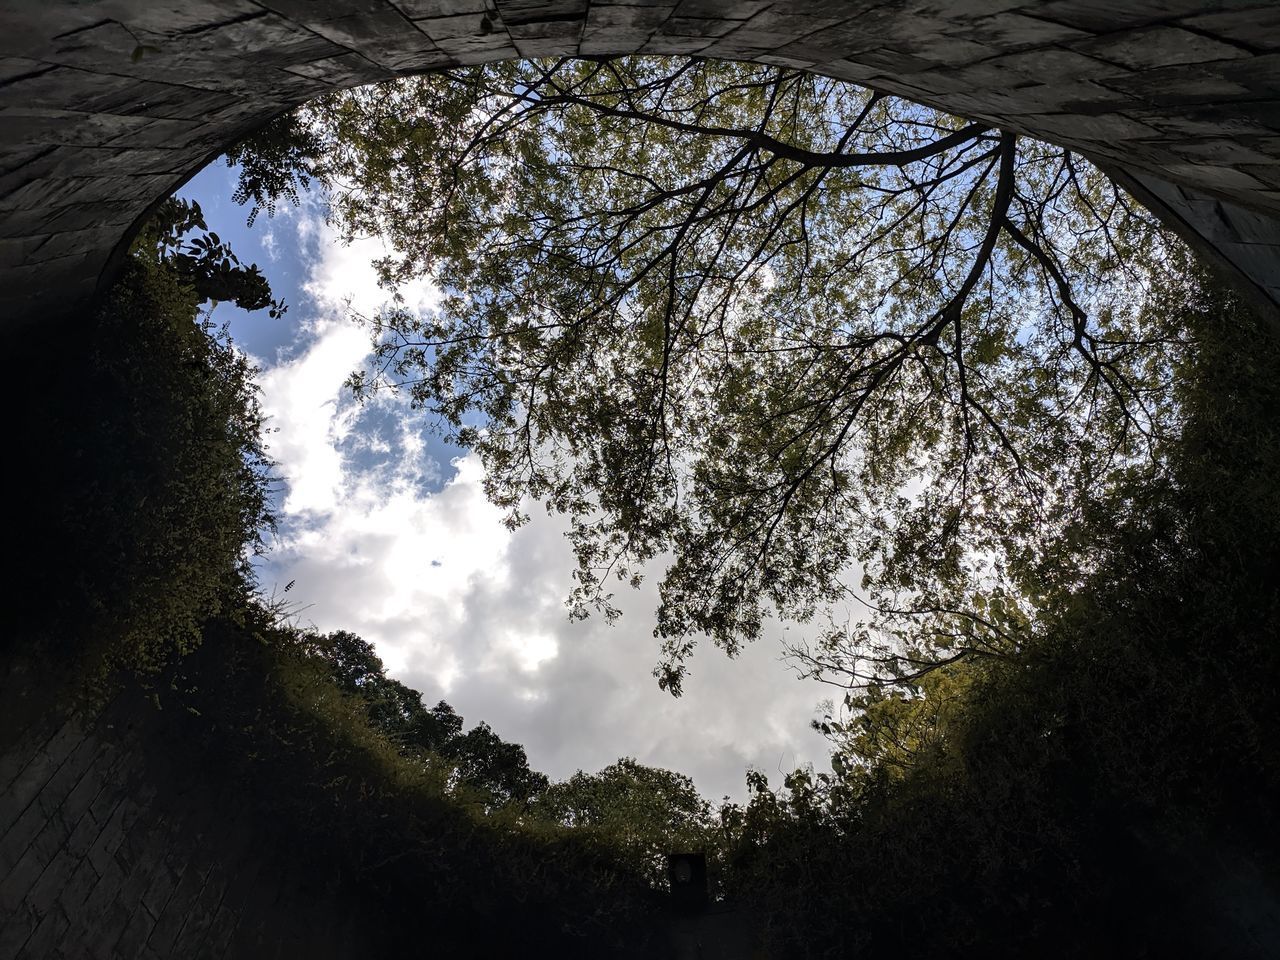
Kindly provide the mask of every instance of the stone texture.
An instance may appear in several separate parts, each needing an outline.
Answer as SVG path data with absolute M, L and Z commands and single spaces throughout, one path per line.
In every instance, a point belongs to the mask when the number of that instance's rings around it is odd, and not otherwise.
M 157 767 L 154 746 L 136 732 L 148 724 L 165 722 L 161 714 L 117 703 L 106 706 L 96 719 L 73 717 L 50 730 L 47 725 L 22 732 L 0 731 L 0 770 L 4 803 L 0 810 L 0 958 L 137 958 L 270 956 L 361 957 L 361 928 L 352 922 L 351 905 L 333 902 L 334 893 L 309 894 L 310 873 L 297 865 L 297 852 L 280 849 L 277 842 L 208 784 L 175 784 L 163 758 Z
M 223 147 L 279 112 L 327 90 L 425 71 L 510 57 L 647 53 L 730 57 L 799 67 L 866 84 L 1071 147 L 1143 188 L 1141 198 L 1194 245 L 1232 271 L 1255 300 L 1273 306 L 1280 267 L 1280 14 L 1271 0 L 948 0 L 639 0 L 614 4 L 569 0 L 48 0 L 0 0 L 0 322 L 21 323 L 76 311 L 108 280 L 123 244 L 152 201 L 176 188 Z

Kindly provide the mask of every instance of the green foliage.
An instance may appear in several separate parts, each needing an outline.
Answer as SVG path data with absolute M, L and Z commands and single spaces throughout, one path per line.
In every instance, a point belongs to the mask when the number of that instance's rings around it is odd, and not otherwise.
M 800 70 L 716 61 L 635 58 L 497 63 L 327 97 L 299 119 L 324 146 L 311 172 L 331 187 L 331 216 L 347 235 L 381 234 L 394 252 L 379 266 L 388 285 L 428 273 L 446 294 L 439 310 L 425 317 L 394 309 L 371 321 L 378 352 L 371 368 L 350 381 L 358 394 L 397 385 L 485 460 L 487 491 L 517 525 L 533 500 L 567 515 L 578 566 L 570 599 L 573 616 L 616 615 L 612 582 L 639 584 L 643 564 L 665 561 L 655 633 L 662 643 L 658 682 L 674 694 L 699 636 L 733 653 L 775 612 L 803 621 L 828 613 L 863 574 L 879 608 L 870 638 L 855 630 L 838 639 L 885 685 L 968 647 L 1008 647 L 989 630 L 938 622 L 955 650 L 922 641 L 904 655 L 893 631 L 919 614 L 955 618 L 997 587 L 1030 611 L 1025 575 L 1091 497 L 1104 494 L 1177 428 L 1178 411 L 1169 386 L 1186 338 L 1172 316 L 1141 309 L 1165 278 L 1172 242 L 1100 173 L 1067 152 Z
M 389 677 L 370 644 L 346 630 L 323 635 L 303 635 L 300 640 L 308 656 L 327 665 L 338 688 L 366 702 L 368 719 L 374 729 L 408 757 L 445 769 L 448 782 L 461 782 L 490 809 L 512 803 L 523 805 L 548 785 L 546 776 L 530 769 L 523 746 L 503 741 L 484 722 L 463 733 L 463 719 L 443 700 L 428 711 L 418 692 Z
M 231 167 L 239 166 L 238 183 L 232 199 L 239 204 L 253 203 L 246 222 L 251 227 L 263 208 L 273 218 L 279 200 L 286 199 L 295 205 L 299 203 L 298 189 L 306 189 L 311 185 L 312 169 L 317 159 L 319 141 L 295 113 L 287 113 L 276 118 L 228 150 L 225 163 Z
M 577 611 L 609 603 L 604 582 L 670 550 L 658 627 L 668 655 L 659 679 L 674 691 L 699 630 L 733 651 L 773 608 L 805 618 L 839 595 L 858 564 L 879 593 L 869 622 L 829 630 L 802 654 L 814 674 L 847 689 L 820 726 L 835 748 L 832 775 L 795 770 L 776 791 L 752 772 L 749 802 L 712 811 L 687 778 L 628 760 L 555 784 L 530 769 L 523 749 L 388 677 L 372 647 L 352 634 L 283 630 L 250 601 L 243 554 L 269 522 L 261 423 L 245 361 L 219 332 L 192 320 L 204 298 L 267 304 L 259 279 L 203 228 L 198 209 L 173 203 L 150 230 L 70 363 L 18 363 L 19 392 L 51 397 L 47 415 L 22 422 L 17 447 L 50 469 L 46 509 L 25 509 L 14 525 L 32 560 L 14 581 L 21 636 L 91 637 L 97 662 L 165 675 L 156 697 L 173 715 L 174 750 L 243 785 L 265 816 L 335 861 L 388 917 L 419 915 L 440 951 L 508 955 L 532 942 L 597 957 L 641 940 L 667 849 L 708 847 L 724 891 L 762 921 L 776 956 L 1064 956 L 1209 952 L 1177 919 L 1198 910 L 1232 936 L 1242 928 L 1211 910 L 1219 891 L 1178 850 L 1254 848 L 1241 869 L 1274 869 L 1278 850 L 1265 828 L 1280 800 L 1279 493 L 1280 347 L 1274 331 L 1197 270 L 1095 173 L 1060 152 L 793 71 L 700 62 L 509 64 L 334 98 L 236 151 L 255 210 L 293 192 L 300 173 L 355 185 L 334 199 L 342 226 L 388 233 L 398 252 L 382 266 L 388 281 L 431 270 L 449 293 L 439 316 L 378 318 L 382 364 L 485 455 L 494 499 L 517 512 L 529 493 L 570 514 L 580 563 Z M 371 924 L 371 953 L 420 951 L 393 924 Z M 37 601 L 62 593 L 56 617 Z
M 352 914 L 365 919 L 370 956 L 404 956 L 419 952 L 426 936 L 433 950 L 461 956 L 505 956 L 531 947 L 567 957 L 630 956 L 653 936 L 658 901 L 610 850 L 564 829 L 529 828 L 515 807 L 495 808 L 476 790 L 456 779 L 451 762 L 422 751 L 408 750 L 389 735 L 376 706 L 385 700 L 363 688 L 380 684 L 380 666 L 368 672 L 368 651 L 349 634 L 320 638 L 275 625 L 261 607 L 247 606 L 235 618 L 210 621 L 202 646 L 171 669 L 159 689 L 160 725 L 175 762 L 192 764 L 213 783 L 237 787 L 265 828 L 296 847 L 302 859 L 313 859 L 326 874 L 343 878 L 350 891 Z M 329 655 L 338 649 L 356 656 Z
M 667 882 L 665 855 L 677 851 L 717 851 L 716 823 L 710 804 L 701 796 L 688 776 L 640 764 L 631 758 L 624 758 L 595 774 L 577 773 L 565 781 L 551 784 L 539 796 L 531 814 L 537 818 L 598 836 L 602 843 L 655 889 L 663 889 Z
M 134 254 L 140 256 L 153 256 L 174 272 L 177 277 L 195 291 L 199 301 L 228 301 L 247 311 L 269 308 L 271 318 L 280 318 L 288 310 L 282 300 L 273 300 L 269 284 L 257 264 L 244 267 L 234 252 L 213 233 L 208 232 L 200 206 L 195 202 L 172 197 L 164 201 L 135 241 Z M 188 236 L 197 228 L 202 234 Z
M 92 676 L 117 665 L 147 673 L 198 644 L 203 620 L 239 603 L 249 579 L 246 555 L 262 548 L 262 535 L 271 528 L 269 464 L 261 441 L 262 419 L 250 365 L 222 330 L 197 320 L 198 295 L 169 261 L 145 249 L 126 260 L 118 280 L 90 320 L 73 331 L 76 349 L 63 352 L 53 364 L 37 354 L 45 345 L 32 337 L 14 346 L 15 376 L 27 413 L 19 423 L 17 450 L 39 467 L 40 482 L 21 503 L 10 527 L 27 556 L 11 581 L 20 630 L 11 634 L 38 646 L 14 652 L 77 662 Z

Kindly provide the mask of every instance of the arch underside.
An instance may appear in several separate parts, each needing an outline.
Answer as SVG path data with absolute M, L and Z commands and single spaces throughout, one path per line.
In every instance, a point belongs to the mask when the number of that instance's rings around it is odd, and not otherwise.
M 1280 303 L 1280 7 L 1271 1 L 1225 4 L 1211 0 L 664 0 L 616 5 L 572 0 L 0 0 L 0 315 L 6 323 L 40 322 L 81 309 L 110 274 L 123 242 L 153 203 L 167 195 L 235 140 L 290 107 L 331 90 L 459 65 L 514 58 L 637 53 L 707 56 L 793 66 L 845 79 L 1070 147 L 1109 171 L 1202 253 L 1233 272 L 1241 289 L 1272 310 Z

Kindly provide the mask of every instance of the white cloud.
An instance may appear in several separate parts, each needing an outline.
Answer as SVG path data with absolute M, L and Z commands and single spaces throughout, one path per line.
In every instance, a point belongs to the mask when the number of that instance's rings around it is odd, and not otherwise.
M 259 236 L 259 244 L 262 250 L 270 262 L 277 263 L 280 259 L 280 253 L 278 248 L 274 229 L 268 228 Z
M 288 481 L 288 492 L 282 508 L 286 514 L 334 510 L 341 498 L 344 478 L 341 452 L 336 448 L 349 432 L 355 411 L 349 404 L 341 410 L 339 386 L 368 348 L 368 336 L 359 327 L 339 319 L 316 320 L 310 327 L 311 344 L 300 357 L 291 362 L 267 368 L 260 377 L 265 409 L 274 431 L 270 438 L 272 452 Z
M 658 651 L 651 629 L 657 589 L 650 583 L 618 598 L 625 615 L 615 628 L 599 620 L 569 622 L 564 605 L 573 562 L 561 521 L 536 511 L 529 524 L 512 533 L 483 494 L 483 467 L 473 454 L 454 460 L 446 470 L 433 461 L 419 431 L 419 416 L 391 397 L 364 411 L 342 396 L 341 384 L 368 349 L 367 332 L 349 318 L 349 309 L 372 314 L 385 299 L 369 261 L 382 251 L 370 242 L 341 247 L 321 219 L 304 214 L 296 219 L 300 240 L 314 259 L 305 288 L 313 304 L 296 346 L 261 376 L 265 406 L 272 420 L 271 450 L 287 480 L 282 541 L 263 571 L 264 581 L 297 584 L 289 596 L 307 607 L 302 617 L 323 630 L 349 629 L 372 641 L 394 675 L 421 690 L 430 702 L 445 696 L 470 723 L 488 721 L 502 737 L 525 744 L 533 765 L 556 778 L 601 767 L 624 755 L 691 774 L 706 795 L 743 797 L 743 772 L 751 764 L 772 773 L 809 761 L 825 767 L 825 742 L 806 727 L 822 689 L 798 682 L 778 659 L 778 636 L 749 648 L 734 662 L 715 649 L 699 650 L 681 700 L 660 692 L 650 672 Z M 430 309 L 435 292 L 421 283 L 405 293 L 410 308 Z

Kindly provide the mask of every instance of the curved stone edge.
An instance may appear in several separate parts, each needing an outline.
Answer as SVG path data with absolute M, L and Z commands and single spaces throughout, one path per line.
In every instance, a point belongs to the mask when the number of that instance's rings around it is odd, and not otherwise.
M 1146 175 L 1117 169 L 1103 168 L 1105 173 L 1159 218 L 1164 225 L 1175 232 L 1202 258 L 1226 277 L 1236 290 L 1280 332 L 1280 218 L 1254 210 Z

